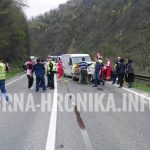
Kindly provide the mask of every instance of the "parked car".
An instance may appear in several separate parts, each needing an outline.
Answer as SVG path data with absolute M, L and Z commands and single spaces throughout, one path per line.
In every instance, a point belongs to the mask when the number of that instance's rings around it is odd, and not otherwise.
M 89 81 L 92 81 L 93 83 L 95 76 L 94 78 L 95 72 L 95 66 L 96 62 L 91 62 L 93 63 L 89 65 L 88 69 Z
M 83 57 L 85 58 L 85 60 L 89 65 L 93 63 L 90 56 L 87 54 L 65 54 L 61 56 L 62 61 L 64 65 L 64 74 L 65 76 L 69 76 L 73 78 L 75 80 L 79 78 L 80 73 L 80 69 L 78 64 L 81 62 Z M 91 75 L 91 73 L 92 72 L 88 71 L 88 74 Z

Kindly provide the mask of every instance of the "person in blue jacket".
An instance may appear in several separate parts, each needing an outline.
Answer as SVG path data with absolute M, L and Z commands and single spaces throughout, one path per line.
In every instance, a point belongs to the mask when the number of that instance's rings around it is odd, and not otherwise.
M 45 76 L 44 78 L 45 74 L 45 69 L 44 64 L 41 63 L 39 58 L 38 60 L 37 58 L 37 63 L 35 64 L 33 68 L 33 72 L 35 72 L 36 78 L 36 91 L 38 92 L 40 87 L 44 88 L 43 89 L 44 92 L 46 90 L 45 81 Z
M 97 87 L 98 83 L 102 83 L 103 87 L 105 83 L 104 82 L 101 78 L 100 78 L 103 65 L 102 60 L 101 59 L 97 59 L 97 61 L 95 65 L 95 85 L 92 87 Z

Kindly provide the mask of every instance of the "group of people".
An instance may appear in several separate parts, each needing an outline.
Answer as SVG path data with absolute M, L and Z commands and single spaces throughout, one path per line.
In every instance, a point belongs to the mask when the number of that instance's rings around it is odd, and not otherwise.
M 28 88 L 32 90 L 34 79 L 33 74 L 35 71 L 36 81 L 36 91 L 38 92 L 41 86 L 41 89 L 42 87 L 44 92 L 46 90 L 45 79 L 45 73 L 47 77 L 47 87 L 51 89 L 55 89 L 54 82 L 54 75 L 57 71 L 58 75 L 58 81 L 62 82 L 63 72 L 63 64 L 61 60 L 58 61 L 56 65 L 51 56 L 48 56 L 47 60 L 45 63 L 43 60 L 37 59 L 36 62 L 32 60 L 31 59 L 24 64 L 23 67 L 27 74 L 28 82 Z M 114 69 L 112 73 L 112 84 L 116 84 L 116 80 L 119 87 L 120 88 L 124 87 L 123 86 L 124 81 L 129 84 L 128 85 L 129 89 L 133 86 L 134 78 L 134 66 L 131 59 L 127 59 L 126 64 L 124 59 L 120 57 L 118 57 L 118 59 L 115 64 Z M 9 97 L 8 97 L 5 85 L 6 76 L 6 72 L 10 70 L 8 64 L 3 63 L 2 59 L 0 59 L 0 87 L 1 91 L 7 102 L 9 102 Z M 94 86 L 92 87 L 97 87 L 99 83 L 100 84 L 105 85 L 105 83 L 102 76 L 103 62 L 103 58 L 101 57 L 96 57 L 95 71 L 94 74 Z M 80 69 L 80 75 L 79 82 L 82 84 L 87 84 L 88 82 L 88 74 L 87 69 L 90 64 L 86 62 L 84 57 L 83 57 L 81 62 L 78 64 Z
M 97 58 L 95 66 L 94 79 L 95 83 L 94 81 L 95 85 L 92 87 L 97 87 L 97 85 L 102 83 L 103 87 L 105 84 L 105 83 L 101 77 L 102 70 L 103 64 L 103 62 L 102 57 L 97 57 L 96 60 Z M 89 64 L 86 62 L 84 57 L 83 57 L 81 62 L 78 64 L 80 68 L 80 72 L 79 83 L 83 84 L 87 84 L 88 82 L 88 72 L 87 70 L 89 65 L 92 65 L 90 64 Z
M 134 67 L 131 59 L 127 58 L 126 62 L 126 64 L 124 59 L 120 57 L 118 57 L 118 59 L 115 64 L 114 69 L 113 71 L 111 68 L 111 63 L 109 59 L 108 58 L 107 65 L 106 64 L 104 68 L 104 66 L 103 61 L 103 57 L 101 55 L 97 55 L 96 58 L 95 70 L 94 75 L 94 86 L 92 87 L 96 87 L 100 84 L 105 85 L 104 78 L 104 69 L 106 67 L 107 67 L 106 72 L 106 80 L 110 80 L 112 77 L 112 84 L 115 84 L 117 80 L 117 84 L 119 85 L 119 88 L 122 88 L 124 82 L 128 83 L 128 87 L 131 88 L 133 86 L 134 78 Z M 80 71 L 80 76 L 79 81 L 82 85 L 83 83 L 87 84 L 88 82 L 88 74 L 87 70 L 88 66 L 87 62 L 85 62 L 85 58 L 82 58 L 82 62 L 79 63 Z M 117 79 L 118 78 L 118 81 Z
M 51 89 L 53 89 L 55 88 L 54 83 L 54 75 L 58 70 L 58 80 L 61 81 L 62 81 L 63 71 L 63 65 L 60 59 L 57 64 L 56 66 L 56 64 L 53 60 L 51 56 L 48 56 L 47 60 L 45 63 L 43 60 L 37 59 L 35 63 L 32 59 L 31 61 L 31 59 L 25 63 L 23 67 L 27 74 L 28 80 L 28 88 L 31 89 L 32 89 L 34 80 L 33 73 L 35 73 L 36 79 L 36 91 L 38 92 L 40 88 L 43 88 L 43 92 L 44 91 L 46 90 L 45 75 L 47 76 L 47 87 Z
M 112 84 L 115 84 L 116 82 L 117 77 L 118 79 L 117 84 L 118 84 L 120 89 L 121 87 L 122 89 L 124 81 L 127 83 L 128 83 L 128 87 L 130 88 L 133 87 L 134 77 L 134 66 L 132 62 L 132 59 L 127 58 L 126 62 L 125 64 L 125 60 L 123 58 L 119 57 L 118 58 L 118 59 L 115 64 L 113 74 L 113 80 Z

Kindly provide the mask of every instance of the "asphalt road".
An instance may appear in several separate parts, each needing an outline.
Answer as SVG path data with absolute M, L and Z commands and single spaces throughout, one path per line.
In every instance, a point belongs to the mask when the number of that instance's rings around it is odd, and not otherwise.
M 79 113 L 75 111 L 69 112 L 65 110 L 61 112 L 58 105 L 56 119 L 55 117 L 57 123 L 56 128 L 55 136 L 51 136 L 56 138 L 51 140 L 54 140 L 55 146 L 55 150 L 150 150 L 150 113 L 147 105 L 145 112 L 113 112 L 111 111 L 107 112 L 103 112 L 100 110 L 97 112 L 91 112 L 87 111 L 85 112 L 82 108 Z M 40 108 L 36 108 L 36 112 L 28 111 L 30 112 L 23 112 L 19 111 L 15 112 L 0 112 L 0 150 L 54 150 L 50 147 L 46 148 L 46 146 L 49 141 L 47 140 L 49 136 L 51 137 L 50 129 L 53 124 L 53 120 L 50 121 L 51 116 L 52 112 L 41 112 Z M 110 93 L 113 94 L 116 106 L 119 109 L 122 105 L 122 94 L 124 93 L 129 94 L 129 92 L 123 89 L 119 89 L 111 84 L 107 84 L 103 87 L 93 88 L 92 84 L 86 85 L 81 85 L 75 82 L 68 78 L 63 78 L 68 82 L 62 83 L 57 83 L 58 96 L 55 100 L 60 101 L 61 97 L 58 95 L 61 94 L 65 97 L 69 92 L 75 94 L 93 94 L 97 93 L 100 94 L 104 93 L 105 95 L 103 99 L 104 106 L 106 106 L 108 100 L 108 96 Z M 12 83 L 7 86 L 8 91 L 13 94 L 15 93 L 20 94 L 22 93 L 25 94 L 25 101 L 30 92 L 33 95 L 35 104 L 41 104 L 41 95 L 43 92 L 36 93 L 34 89 L 31 90 L 27 89 L 27 80 L 25 76 Z M 68 106 L 73 106 L 76 105 L 72 102 L 73 96 L 69 97 Z M 46 93 L 50 93 L 54 96 L 54 90 L 47 89 Z M 66 102 L 66 98 L 61 103 L 64 109 Z M 87 103 L 90 103 L 94 99 L 87 98 Z M 53 98 L 49 100 L 53 102 Z M 79 97 L 76 101 L 80 101 Z

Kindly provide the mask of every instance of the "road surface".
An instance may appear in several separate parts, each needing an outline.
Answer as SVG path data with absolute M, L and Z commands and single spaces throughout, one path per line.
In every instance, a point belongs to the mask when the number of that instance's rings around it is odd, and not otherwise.
M 3 112 L 1 107 L 0 120 L 0 150 L 68 150 L 150 150 L 150 114 L 148 108 L 143 112 L 113 112 L 111 111 L 107 112 L 103 112 L 100 110 L 97 112 L 84 111 L 82 108 L 80 112 L 76 111 L 78 110 L 69 112 L 65 110 L 60 112 L 60 109 L 57 105 L 61 98 L 60 94 L 65 97 L 68 93 L 77 94 L 77 93 L 82 95 L 83 93 L 88 94 L 90 93 L 94 95 L 96 93 L 102 94 L 103 93 L 106 95 L 103 100 L 104 105 L 106 105 L 108 97 L 106 96 L 112 93 L 114 97 L 116 106 L 121 108 L 121 99 L 123 93 L 129 94 L 130 92 L 126 90 L 122 89 L 118 89 L 117 87 L 110 84 L 106 83 L 105 87 L 97 88 L 93 88 L 92 84 L 86 85 L 81 85 L 75 82 L 68 78 L 64 78 L 65 82 L 63 83 L 55 83 L 57 90 L 53 90 L 47 89 L 46 93 L 53 95 L 51 99 L 48 100 L 52 102 L 52 111 L 41 112 L 41 108 L 39 107 L 36 108 L 36 112 L 31 111 L 23 112 L 19 110 L 15 112 Z M 9 93 L 14 94 L 14 93 L 19 94 L 23 93 L 25 96 L 25 101 L 30 93 L 33 95 L 35 104 L 41 104 L 41 95 L 43 92 L 36 93 L 34 88 L 31 90 L 27 89 L 27 80 L 26 76 L 22 76 L 8 82 L 7 87 Z M 73 96 L 69 96 L 68 106 L 73 106 L 76 105 L 72 102 Z M 64 98 L 61 103 L 64 107 L 66 102 Z M 90 102 L 90 98 L 86 101 Z M 14 105 L 12 101 L 12 105 Z M 35 88 L 35 82 L 34 85 Z

